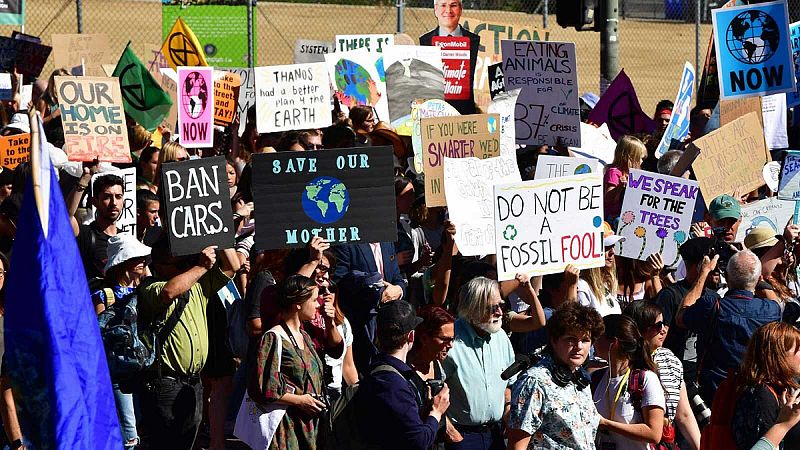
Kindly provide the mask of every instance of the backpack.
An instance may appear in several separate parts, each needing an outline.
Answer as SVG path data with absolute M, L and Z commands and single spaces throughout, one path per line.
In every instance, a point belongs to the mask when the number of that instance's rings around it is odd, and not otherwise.
M 343 387 L 341 396 L 331 405 L 327 416 L 324 421 L 323 428 L 325 439 L 325 450 L 342 450 L 346 449 L 357 450 L 376 450 L 382 447 L 378 444 L 368 443 L 361 430 L 355 404 L 352 400 L 356 396 L 360 383 Z M 380 372 L 393 372 L 402 376 L 402 374 L 393 367 L 387 364 L 383 364 L 376 367 L 371 371 L 370 376 Z

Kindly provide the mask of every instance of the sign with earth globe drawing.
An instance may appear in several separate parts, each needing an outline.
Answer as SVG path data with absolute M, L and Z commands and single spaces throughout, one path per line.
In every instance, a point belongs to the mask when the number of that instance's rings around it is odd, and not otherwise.
M 790 40 L 787 5 L 785 1 L 772 2 L 713 10 L 714 36 L 720 87 L 720 98 L 727 99 L 795 91 L 795 74 Z
M 178 67 L 178 132 L 181 144 L 187 147 L 204 148 L 213 146 L 213 130 L 214 94 L 213 67 Z
M 306 185 L 302 195 L 302 207 L 307 216 L 318 223 L 327 224 L 334 223 L 342 218 L 347 211 L 350 201 L 350 194 L 345 184 L 335 177 L 323 176 L 312 180 Z

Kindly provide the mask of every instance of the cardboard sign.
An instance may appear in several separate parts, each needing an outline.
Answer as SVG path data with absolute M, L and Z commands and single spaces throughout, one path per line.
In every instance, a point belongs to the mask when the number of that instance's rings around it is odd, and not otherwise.
M 442 117 L 421 119 L 421 128 L 425 181 L 425 202 L 428 207 L 441 206 L 446 206 L 445 190 L 443 183 L 443 169 L 444 157 L 456 158 L 475 157 L 482 159 L 498 156 L 500 152 L 500 133 L 499 114 L 482 114 L 453 117 Z
M 630 79 L 624 71 L 622 69 L 600 98 L 588 117 L 588 121 L 597 125 L 606 124 L 613 139 L 619 140 L 622 136 L 643 133 L 652 133 L 656 125 L 655 121 L 642 111 L 640 104 L 633 85 Z
M 741 222 L 739 226 L 735 241 L 738 242 L 743 242 L 744 238 L 756 227 L 770 227 L 776 236 L 782 234 L 785 227 L 792 219 L 795 207 L 795 202 L 780 200 L 775 197 L 769 197 L 765 199 L 750 203 L 741 206 Z
M 111 51 L 108 36 L 102 32 L 93 34 L 52 34 L 52 41 L 54 63 L 55 67 L 73 67 L 83 65 L 86 69 L 84 75 L 95 76 L 104 76 L 101 65 L 115 63 L 119 55 Z
M 790 36 L 792 48 L 792 59 L 794 64 L 795 84 L 800 84 L 797 80 L 800 79 L 800 21 L 790 24 Z M 787 107 L 794 107 L 800 104 L 800 92 L 786 92 Z
M 133 237 L 137 237 L 136 230 L 137 217 L 136 198 L 136 167 L 126 168 L 126 169 L 97 173 L 92 176 L 90 181 L 91 191 L 89 192 L 94 192 L 94 184 L 97 178 L 107 175 L 116 175 L 123 179 L 124 183 L 123 190 L 123 205 L 119 217 L 115 223 L 118 234 L 125 234 Z M 91 202 L 87 202 L 89 205 L 89 216 L 93 219 L 96 213 L 95 208 L 91 206 Z
M 241 84 L 241 78 L 237 74 L 229 72 L 225 72 L 222 76 L 214 81 L 214 125 L 227 126 L 231 124 L 237 111 L 239 93 Z
M 23 162 L 28 162 L 30 158 L 30 146 L 31 140 L 29 132 L 24 134 L 20 134 L 8 136 L 0 136 L 0 166 L 9 169 L 13 169 Z
M 578 155 L 599 160 L 602 164 L 607 165 L 612 164 L 617 144 L 610 134 L 607 124 L 604 124 L 599 127 L 582 122 L 580 125 L 581 135 L 581 139 L 584 144 L 580 147 L 569 147 L 570 151 Z
M 29 75 L 34 77 L 38 77 L 46 63 L 51 52 L 52 48 L 41 44 L 20 39 L 15 39 L 16 55 L 15 65 L 17 73 L 25 75 Z
M 444 98 L 447 100 L 468 100 L 471 96 L 471 89 L 470 76 L 471 72 L 470 55 L 470 39 L 467 37 L 447 37 L 433 36 L 432 41 L 433 45 L 439 47 L 442 51 L 441 55 L 444 69 L 444 77 L 445 83 Z
M 759 123 L 763 124 L 762 112 L 761 97 L 746 97 L 730 100 L 719 100 L 719 108 L 720 126 L 724 125 L 750 112 L 756 113 Z
M 494 191 L 495 242 L 496 248 L 498 281 L 512 280 L 518 272 L 533 276 L 561 272 L 570 264 L 580 269 L 604 266 L 603 227 L 603 183 L 601 173 L 589 174 L 495 186 Z
M 254 70 L 251 68 L 232 68 L 230 69 L 224 69 L 228 72 L 233 73 L 239 76 L 241 81 L 237 103 L 237 111 L 240 117 L 240 123 L 238 133 L 240 137 L 243 133 L 246 125 L 247 110 L 256 104 L 255 81 Z
M 503 70 L 507 89 L 522 88 L 516 107 L 516 142 L 521 145 L 562 145 L 577 147 L 581 146 L 580 122 L 580 112 L 576 63 L 575 43 L 561 42 L 502 41 L 503 57 Z
M 259 133 L 320 128 L 330 126 L 332 122 L 331 107 L 330 83 L 324 62 L 306 64 L 260 67 L 254 68 L 257 105 L 257 128 Z
M 334 47 L 332 42 L 328 41 L 309 40 L 303 39 L 297 39 L 295 43 L 293 64 L 300 64 L 322 62 L 326 61 L 324 55 L 334 52 Z
M 795 91 L 795 74 L 789 29 L 789 17 L 786 1 L 774 1 L 765 3 L 712 10 L 712 15 L 720 88 L 720 97 L 724 99 L 746 96 L 753 96 Z
M 678 263 L 680 257 L 678 249 L 688 238 L 695 204 L 699 191 L 699 186 L 696 181 L 634 169 L 631 169 L 622 204 L 622 213 L 617 230 L 617 235 L 625 237 L 624 241 L 616 244 L 617 255 L 642 260 L 655 253 L 660 253 L 666 266 L 673 266 Z
M 598 173 L 602 174 L 604 166 L 597 159 L 578 157 L 571 157 L 548 155 L 540 155 L 537 160 L 536 169 L 534 177 L 535 180 L 593 173 Z
M 369 106 L 373 107 L 377 120 L 389 122 L 389 110 L 386 90 L 385 73 L 378 68 L 383 66 L 379 56 L 364 49 L 359 49 L 346 52 L 338 52 L 325 55 L 326 66 L 334 89 L 334 95 L 340 104 L 348 108 L 358 105 Z
M 392 125 L 399 135 L 410 136 L 413 125 L 411 118 L 411 104 L 417 99 L 444 99 L 444 92 L 445 86 L 441 51 L 438 47 L 428 46 L 393 46 L 384 49 L 383 53 L 388 99 L 389 117 Z
M 500 116 L 501 130 L 501 147 L 500 154 L 512 156 L 516 159 L 516 126 L 514 116 L 516 102 L 521 89 L 513 89 L 513 90 L 501 92 L 492 100 L 488 107 L 488 113 L 495 113 Z
M 316 151 L 254 154 L 252 159 L 253 169 L 253 189 L 257 224 L 256 245 L 263 249 L 303 247 L 315 236 L 321 236 L 333 244 L 383 242 L 394 242 L 397 238 L 392 149 L 388 147 L 379 147 L 339 149 Z
M 170 97 L 172 104 L 168 115 L 161 123 L 171 130 L 176 126 L 178 118 L 178 109 L 180 106 L 177 95 L 177 82 L 161 72 L 161 68 L 169 68 L 168 62 L 161 52 L 161 47 L 157 45 L 150 45 L 144 62 L 147 67 L 148 71 L 160 85 L 162 88 Z
M 450 221 L 456 226 L 455 240 L 460 253 L 465 256 L 479 256 L 493 254 L 495 250 L 494 208 L 493 204 L 494 196 L 493 185 L 521 182 L 521 180 L 515 157 L 500 156 L 482 160 L 477 158 L 444 158 L 444 183 Z
M 779 200 L 791 200 L 795 201 L 800 200 L 800 151 L 787 151 L 784 159 L 781 165 L 781 173 L 779 181 L 778 196 Z
M 435 99 L 434 100 L 416 101 L 412 104 L 412 120 L 415 126 L 412 130 L 411 139 L 414 156 L 414 170 L 417 175 L 423 173 L 423 150 L 420 120 L 426 118 L 441 117 L 460 116 L 459 112 L 452 106 L 443 100 Z
M 334 52 L 345 52 L 360 49 L 365 49 L 370 52 L 375 53 L 382 53 L 384 48 L 394 45 L 394 34 L 362 34 L 360 35 L 335 35 L 334 47 Z
M 188 255 L 198 253 L 208 246 L 216 245 L 221 249 L 232 248 L 234 243 L 234 229 L 231 204 L 226 172 L 226 162 L 224 156 L 220 156 L 162 164 L 160 173 L 161 185 L 159 192 L 165 213 L 171 253 L 176 256 Z
M 64 132 L 65 143 L 63 148 L 71 161 L 91 161 L 96 160 L 117 163 L 130 163 L 131 159 L 127 129 L 118 78 L 84 77 L 61 76 L 55 78 Z
M 675 148 L 675 143 L 680 143 L 688 136 L 690 125 L 690 116 L 692 97 L 694 91 L 695 79 L 695 74 L 693 66 L 686 61 L 683 71 L 679 88 L 669 122 L 655 153 L 656 157 L 659 158 L 671 148 Z
M 191 148 L 209 148 L 213 146 L 214 101 L 215 96 L 214 91 L 213 68 L 209 67 L 178 67 L 178 134 L 181 145 Z
M 762 168 L 767 161 L 767 148 L 764 143 L 763 132 L 756 115 L 750 113 L 694 141 L 688 147 L 698 149 L 699 153 L 692 165 L 707 207 L 714 198 L 722 194 L 730 194 L 737 190 L 741 192 L 749 192 L 763 185 Z
M 505 81 L 504 74 L 502 70 L 502 63 L 497 63 L 489 66 L 488 70 L 489 82 L 489 90 L 491 99 L 495 99 L 498 94 L 505 91 Z

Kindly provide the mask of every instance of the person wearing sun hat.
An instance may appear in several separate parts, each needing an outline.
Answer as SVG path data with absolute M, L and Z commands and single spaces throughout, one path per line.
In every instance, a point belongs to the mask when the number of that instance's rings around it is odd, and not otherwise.
M 625 239 L 623 236 L 616 235 L 608 222 L 603 222 L 603 241 L 605 262 L 604 266 L 588 269 L 581 271 L 577 287 L 578 300 L 582 305 L 594 307 L 602 316 L 610 314 L 621 314 L 621 307 L 617 300 L 618 283 L 616 274 L 615 253 L 614 246 Z

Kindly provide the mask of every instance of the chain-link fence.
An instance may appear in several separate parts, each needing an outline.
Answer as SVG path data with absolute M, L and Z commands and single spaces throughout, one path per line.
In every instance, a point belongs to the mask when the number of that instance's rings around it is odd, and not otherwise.
M 643 107 L 648 114 L 660 99 L 673 99 L 678 86 L 681 70 L 685 61 L 696 64 L 699 78 L 711 34 L 710 8 L 717 7 L 723 0 L 619 0 L 620 10 L 619 35 L 619 64 L 632 79 Z M 258 1 L 253 9 L 253 23 L 256 36 L 255 65 L 292 64 L 295 41 L 299 39 L 332 40 L 335 34 L 392 33 L 397 31 L 398 11 L 402 11 L 403 30 L 414 39 L 436 26 L 431 0 L 406 0 L 402 9 L 398 8 L 396 0 L 328 0 L 328 3 L 274 2 Z M 103 33 L 107 35 L 112 49 L 122 49 L 129 40 L 139 57 L 149 57 L 152 50 L 159 47 L 162 37 L 162 0 L 27 0 L 25 33 L 40 36 L 46 44 L 54 33 L 77 33 L 80 15 L 83 33 Z M 535 28 L 552 40 L 576 42 L 580 91 L 598 92 L 600 64 L 600 34 L 595 32 L 561 28 L 556 23 L 557 0 L 464 0 L 464 17 L 499 24 L 512 24 L 484 31 L 482 45 L 491 45 L 493 40 L 514 38 L 513 27 Z M 800 16 L 800 0 L 790 0 L 790 13 L 794 21 Z M 6 27 L 5 35 L 17 28 Z M 52 65 L 47 65 L 44 74 L 52 70 Z M 226 3 L 242 3 L 242 0 L 230 0 Z M 701 2 L 698 22 L 697 2 Z

